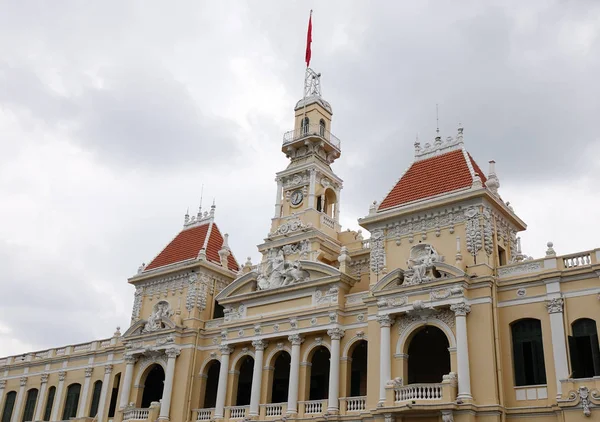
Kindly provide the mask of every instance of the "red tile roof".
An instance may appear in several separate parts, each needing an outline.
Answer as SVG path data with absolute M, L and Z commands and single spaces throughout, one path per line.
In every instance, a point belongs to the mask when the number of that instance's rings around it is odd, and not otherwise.
M 223 243 L 223 238 L 215 222 L 207 221 L 203 224 L 183 229 L 143 270 L 146 271 L 188 260 L 196 259 L 201 249 L 205 247 L 206 251 L 207 260 L 220 265 L 220 258 L 218 252 L 222 247 Z M 237 272 L 240 268 L 232 253 L 228 259 L 228 268 L 233 271 Z M 208 242 L 205 241 L 208 234 Z
M 462 148 L 440 155 L 414 162 L 405 173 L 381 203 L 378 209 L 383 210 L 411 202 L 470 187 L 473 182 L 473 177 L 465 159 Z M 475 173 L 479 175 L 481 181 L 485 184 L 486 179 L 484 174 L 469 154 L 467 153 L 469 159 Z

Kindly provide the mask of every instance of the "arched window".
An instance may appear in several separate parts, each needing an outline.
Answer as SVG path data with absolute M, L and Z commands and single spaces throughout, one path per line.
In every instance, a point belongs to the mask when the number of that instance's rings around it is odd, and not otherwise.
M 224 317 L 224 307 L 215 301 L 213 313 L 213 319 L 221 318 Z
M 367 378 L 368 363 L 367 354 L 367 341 L 361 340 L 356 343 L 351 354 L 350 375 L 350 397 L 366 396 Z
M 236 406 L 244 406 L 250 404 L 250 395 L 253 375 L 254 359 L 248 355 L 241 358 L 241 362 L 239 366 L 239 371 L 237 388 L 236 399 Z
M 28 390 L 26 398 L 25 407 L 22 422 L 29 421 L 33 421 L 35 407 L 38 395 L 38 391 L 36 388 Z
M 146 375 L 147 373 L 144 383 L 144 387 L 141 404 L 141 408 L 149 408 L 152 402 L 158 402 L 162 399 L 165 377 L 165 372 L 161 365 L 154 364 L 147 370 Z
M 108 417 L 112 418 L 113 417 L 115 416 L 116 407 L 119 389 L 121 374 L 122 373 L 118 373 L 114 376 L 113 387 L 111 391 L 111 397 L 109 407 Z
M 309 130 L 309 124 L 310 122 L 308 117 L 304 117 L 301 122 L 301 133 L 303 134 L 307 134 Z
M 600 375 L 600 349 L 596 323 L 593 319 L 583 318 L 577 320 L 572 323 L 572 329 L 573 335 L 568 337 L 571 361 L 572 375 L 573 378 L 587 378 Z
M 324 120 L 325 119 L 320 119 L 319 126 L 319 131 L 320 135 L 324 137 L 325 136 L 326 124 Z
M 10 422 L 12 415 L 15 403 L 16 397 L 16 393 L 15 391 L 11 391 L 6 394 L 6 397 L 3 410 L 1 422 Z
M 216 401 L 221 363 L 217 360 L 213 360 L 213 361 L 209 363 L 209 367 L 208 367 L 205 390 L 204 403 L 203 408 L 207 409 L 210 408 L 214 408 L 216 405 Z
M 329 398 L 328 397 L 330 363 L 330 352 L 326 347 L 320 346 L 313 352 L 310 369 L 310 381 L 309 400 L 320 400 Z
M 68 386 L 62 420 L 65 421 L 70 419 L 76 417 L 79 400 L 80 395 L 81 385 L 77 383 Z
M 513 358 L 515 381 L 515 386 L 540 385 L 546 384 L 546 377 L 542 337 L 541 321 L 529 318 L 516 321 L 511 325 L 513 352 Z
M 50 421 L 51 414 L 56 390 L 56 387 L 52 386 L 48 389 L 48 393 L 44 415 L 43 420 L 46 421 Z
M 449 344 L 448 339 L 442 330 L 434 326 L 425 326 L 417 331 L 413 336 L 408 347 L 408 384 L 421 383 L 439 383 L 443 381 L 443 376 L 449 373 L 451 368 L 450 361 L 450 354 L 448 350 Z
M 281 351 L 277 356 L 274 362 L 273 377 L 271 392 L 271 403 L 283 403 L 288 401 L 289 382 L 291 358 L 289 354 L 285 351 Z
M 91 403 L 89 416 L 93 418 L 97 415 L 101 393 L 102 387 L 102 381 L 99 380 L 94 383 L 94 386 L 92 396 L 92 401 Z

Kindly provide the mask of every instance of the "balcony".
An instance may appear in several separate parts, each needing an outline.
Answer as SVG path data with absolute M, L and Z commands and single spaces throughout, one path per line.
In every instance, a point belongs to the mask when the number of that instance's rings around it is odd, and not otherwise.
M 340 152 L 340 140 L 328 131 L 322 126 L 318 124 L 310 124 L 307 126 L 303 126 L 295 130 L 289 131 L 284 134 L 283 139 L 282 151 L 287 152 L 288 148 L 297 148 L 304 145 L 306 142 L 311 140 L 316 141 L 322 141 L 324 148 L 327 153 L 335 151 L 339 154 Z
M 299 402 L 300 409 L 303 415 L 317 415 L 325 413 L 327 410 L 328 399 L 324 399 L 323 400 L 319 400 L 303 401 Z
M 340 399 L 340 409 L 343 413 L 347 414 L 354 413 L 358 413 L 366 410 L 366 396 L 360 396 L 356 397 L 348 397 Z
M 123 422 L 130 421 L 144 421 L 148 420 L 150 412 L 149 408 L 143 409 L 145 408 L 129 408 L 124 410 L 123 417 Z
M 197 421 L 205 421 L 214 419 L 214 408 L 209 408 L 205 409 L 196 409 L 192 410 L 192 420 Z
M 248 413 L 249 405 L 244 405 L 246 406 L 230 406 L 225 408 L 226 412 L 226 417 L 229 419 L 244 419 L 247 417 Z
M 287 410 L 287 403 L 272 403 L 268 404 L 260 404 L 260 411 L 261 419 L 270 418 L 280 418 L 286 414 Z
M 415 405 L 424 404 L 422 405 L 452 403 L 456 401 L 457 389 L 456 374 L 444 375 L 444 380 L 440 383 L 421 383 L 405 385 L 400 385 L 392 380 L 386 387 L 386 398 L 385 407 L 390 407 L 401 406 L 408 403 Z

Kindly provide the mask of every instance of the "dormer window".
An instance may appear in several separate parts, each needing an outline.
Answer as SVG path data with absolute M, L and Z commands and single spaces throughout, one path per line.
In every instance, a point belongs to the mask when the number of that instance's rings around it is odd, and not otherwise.
M 325 135 L 325 131 L 326 125 L 324 119 L 320 119 L 319 126 L 319 131 L 320 135 L 324 137 Z
M 310 122 L 308 117 L 304 117 L 301 122 L 301 130 L 302 134 L 307 134 L 309 130 L 309 122 Z

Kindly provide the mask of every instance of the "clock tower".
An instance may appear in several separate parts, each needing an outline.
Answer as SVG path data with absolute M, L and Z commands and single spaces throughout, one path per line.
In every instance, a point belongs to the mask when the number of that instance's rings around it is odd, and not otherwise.
M 317 261 L 335 265 L 340 252 L 340 195 L 343 181 L 331 170 L 331 165 L 341 154 L 340 140 L 331 133 L 332 109 L 330 104 L 321 97 L 320 75 L 308 67 L 305 74 L 304 97 L 295 105 L 295 128 L 283 135 L 282 151 L 290 161 L 286 169 L 276 174 L 277 190 L 274 215 L 269 235 L 259 247 L 264 260 L 277 253 L 283 253 L 286 260 L 295 260 L 299 259 Z

